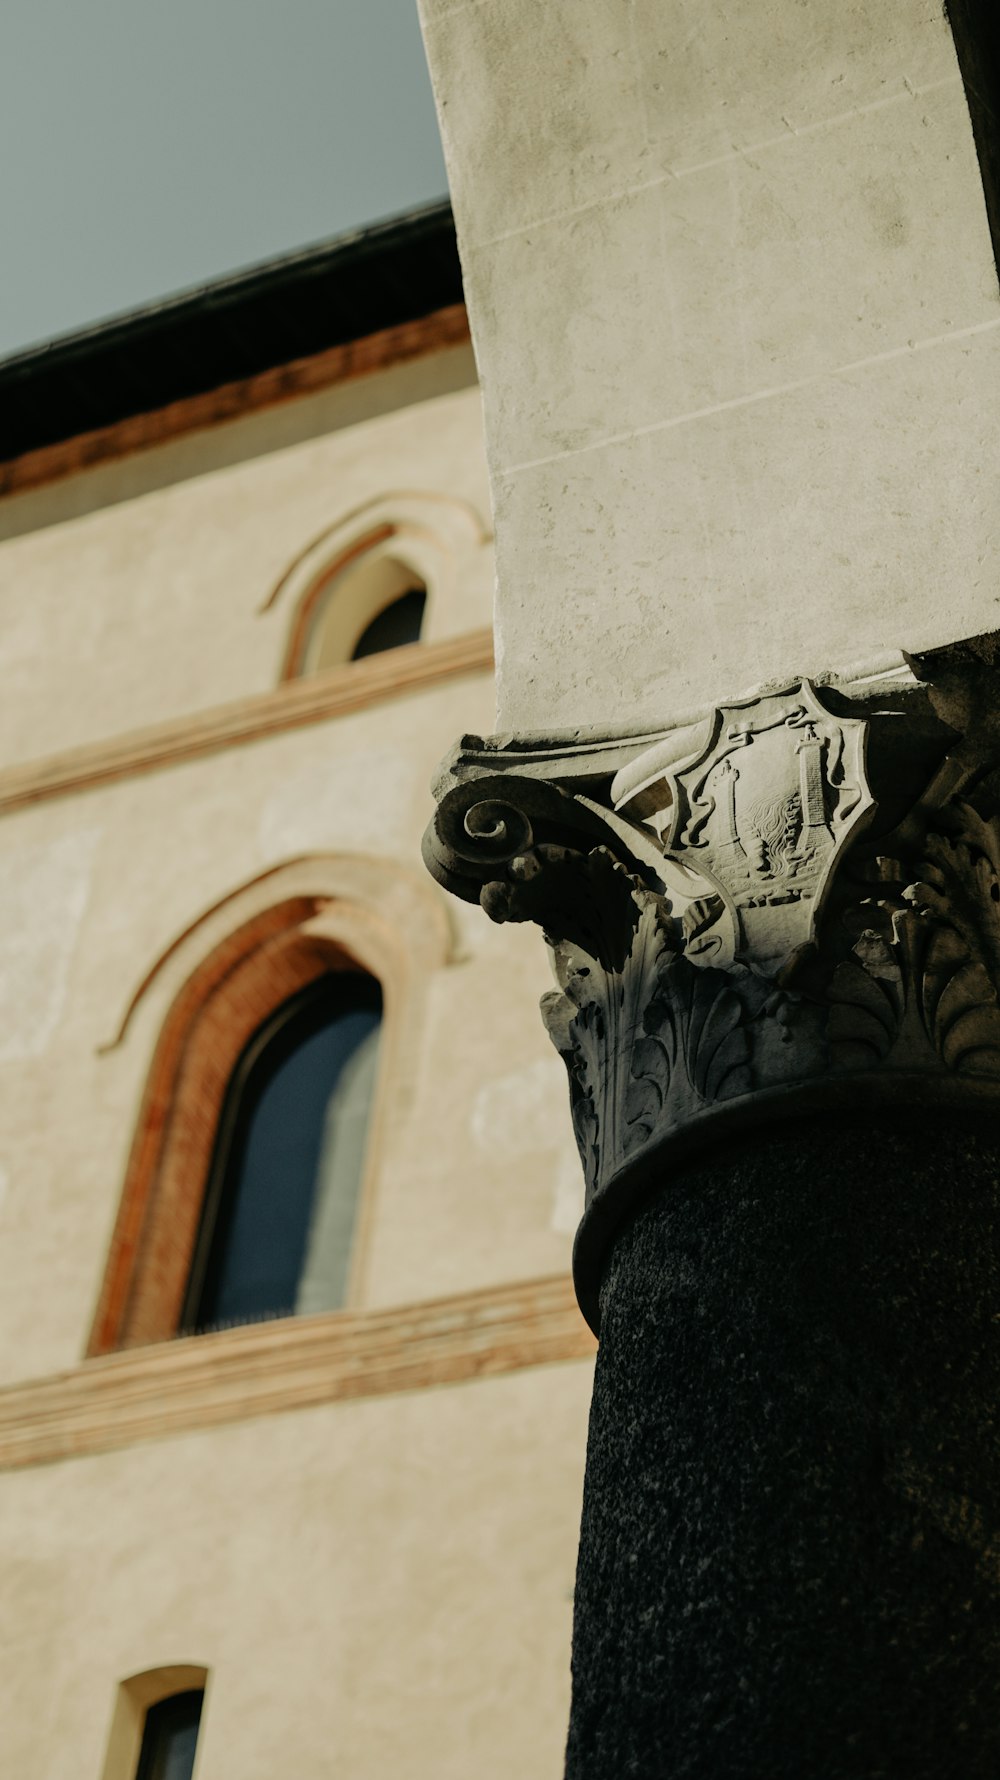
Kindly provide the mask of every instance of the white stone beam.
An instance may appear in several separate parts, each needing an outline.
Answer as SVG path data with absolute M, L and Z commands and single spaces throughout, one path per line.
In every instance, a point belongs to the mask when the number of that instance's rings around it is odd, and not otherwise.
M 774 676 L 852 666 L 899 648 L 920 649 L 997 626 L 1000 572 L 993 446 L 1000 398 L 1000 302 L 963 81 L 938 0 L 467 0 L 419 0 L 449 169 L 485 407 L 498 543 L 499 724 L 503 728 L 658 723 Z

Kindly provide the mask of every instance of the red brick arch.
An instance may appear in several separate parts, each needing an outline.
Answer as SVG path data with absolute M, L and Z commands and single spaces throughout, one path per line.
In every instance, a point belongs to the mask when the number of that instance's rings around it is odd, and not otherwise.
M 396 877 L 383 910 L 342 895 L 313 892 L 285 896 L 244 920 L 210 950 L 176 992 L 161 1029 L 146 1084 L 87 1354 L 92 1356 L 169 1339 L 177 1333 L 224 1098 L 234 1068 L 247 1042 L 277 1007 L 316 978 L 332 970 L 365 970 L 380 979 L 384 1002 L 384 1030 L 372 1126 L 386 1097 L 385 1079 L 399 1051 L 405 1004 L 413 1002 L 412 987 L 436 949 L 423 894 L 410 903 L 419 919 L 412 946 L 395 915 L 403 873 L 382 866 L 382 874 Z M 441 942 L 439 963 L 448 955 L 448 933 L 436 910 L 430 923 Z

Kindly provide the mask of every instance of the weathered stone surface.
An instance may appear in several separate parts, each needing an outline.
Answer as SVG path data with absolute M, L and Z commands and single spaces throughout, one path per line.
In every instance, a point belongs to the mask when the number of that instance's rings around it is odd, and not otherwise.
M 908 1115 L 811 1121 L 753 1137 L 670 1176 L 614 1246 L 604 1284 L 575 1612 L 574 1697 L 566 1775 L 580 1780 L 994 1780 L 1000 1766 L 1000 1141 L 995 1124 L 938 1120 L 911 1109 Z
M 679 705 L 736 692 L 795 667 L 812 674 L 886 650 L 903 633 L 920 648 L 995 622 L 998 540 L 989 474 L 998 390 L 996 273 L 968 107 L 943 6 L 915 0 L 821 7 L 785 0 L 498 0 L 486 5 L 420 0 L 462 252 L 465 285 L 482 384 L 497 534 L 498 707 L 502 727 L 604 723 L 612 711 L 651 726 Z

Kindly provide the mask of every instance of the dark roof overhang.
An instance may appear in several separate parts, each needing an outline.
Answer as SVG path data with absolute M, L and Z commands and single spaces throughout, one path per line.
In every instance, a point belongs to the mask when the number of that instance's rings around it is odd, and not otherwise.
M 443 202 L 314 246 L 31 349 L 0 362 L 0 462 L 100 428 L 427 315 L 464 300 L 451 206 Z

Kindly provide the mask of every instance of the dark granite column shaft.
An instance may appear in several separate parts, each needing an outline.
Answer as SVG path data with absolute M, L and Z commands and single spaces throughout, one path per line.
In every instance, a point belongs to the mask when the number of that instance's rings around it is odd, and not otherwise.
M 719 1151 L 665 1183 L 616 1242 L 605 1276 L 576 1595 L 568 1780 L 999 1780 L 1000 1750 L 1000 1124 L 948 1110 L 937 1114 L 810 1121 Z

